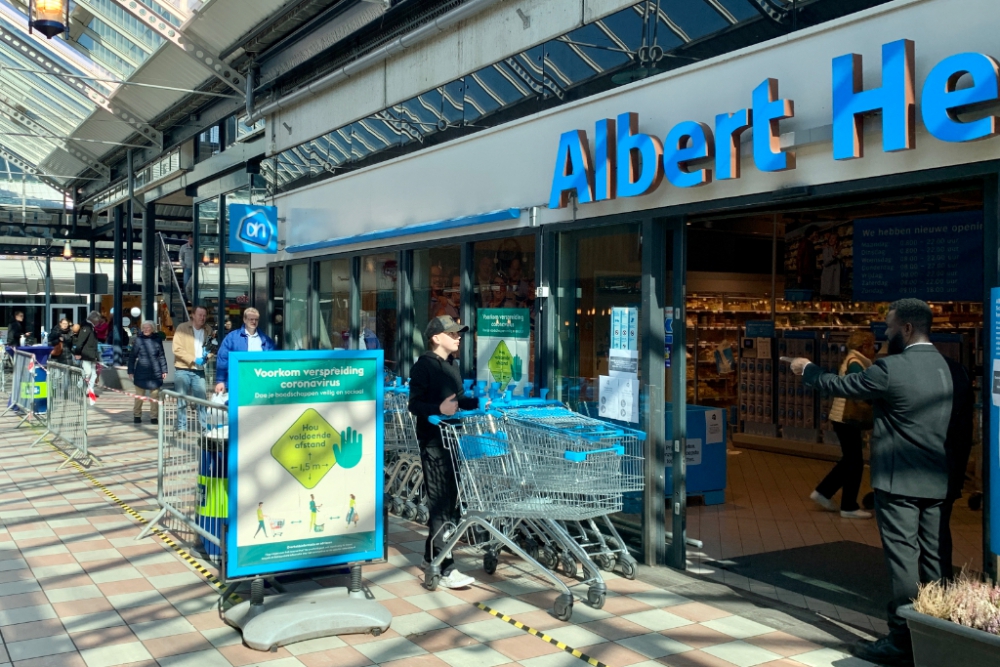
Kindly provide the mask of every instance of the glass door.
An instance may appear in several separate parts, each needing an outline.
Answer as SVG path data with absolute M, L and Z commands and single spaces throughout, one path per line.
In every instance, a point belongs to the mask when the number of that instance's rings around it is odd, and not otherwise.
M 625 494 L 623 511 L 612 518 L 617 531 L 640 561 L 662 565 L 666 559 L 666 534 L 671 520 L 671 486 L 663 458 L 673 434 L 664 432 L 670 411 L 685 411 L 684 395 L 671 390 L 677 372 L 685 373 L 673 351 L 678 348 L 683 358 L 683 339 L 669 336 L 673 318 L 684 316 L 673 308 L 676 289 L 672 281 L 684 274 L 674 271 L 674 234 L 678 226 L 665 221 L 648 221 L 567 232 L 555 236 L 554 266 L 547 273 L 553 280 L 554 314 L 549 328 L 551 341 L 544 352 L 552 361 L 555 397 L 583 414 L 644 432 L 648 437 L 635 449 L 643 454 L 645 471 L 644 491 Z

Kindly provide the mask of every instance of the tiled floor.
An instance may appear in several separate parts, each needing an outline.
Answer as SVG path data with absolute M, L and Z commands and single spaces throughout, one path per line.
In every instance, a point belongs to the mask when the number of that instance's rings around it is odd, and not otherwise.
M 836 512 L 823 511 L 808 496 L 834 465 L 830 462 L 747 449 L 730 449 L 728 458 L 726 504 L 713 506 L 690 504 L 688 508 L 688 535 L 704 542 L 705 560 L 723 559 L 844 540 L 881 547 L 876 521 L 844 519 Z M 982 570 L 982 513 L 969 510 L 967 501 L 961 500 L 956 503 L 952 520 L 955 565 Z M 866 467 L 860 497 L 871 491 L 868 468 Z M 834 498 L 839 508 L 840 493 Z
M 480 583 L 466 590 L 429 592 L 420 585 L 421 526 L 391 519 L 389 562 L 364 569 L 369 589 L 395 616 L 390 630 L 380 636 L 346 636 L 298 643 L 267 654 L 244 647 L 238 633 L 224 624 L 216 612 L 217 592 L 166 546 L 154 537 L 135 542 L 140 526 L 76 469 L 55 470 L 61 459 L 49 446 L 27 447 L 38 435 L 9 416 L 0 419 L 0 608 L 0 666 L 13 662 L 14 667 L 115 667 L 121 665 L 175 667 L 359 667 L 371 664 L 412 667 L 494 667 L 504 665 L 532 667 L 576 667 L 586 664 L 569 653 L 474 606 L 478 601 L 613 667 L 693 666 L 858 667 L 868 664 L 846 656 L 844 646 L 858 635 L 811 612 L 781 605 L 758 605 L 740 590 L 660 569 L 640 568 L 640 580 L 632 581 L 607 574 L 608 600 L 600 611 L 578 601 L 571 624 L 558 621 L 547 612 L 556 593 L 517 560 L 504 557 L 494 577 L 486 574 L 474 554 L 460 556 L 460 562 Z M 121 500 L 150 517 L 155 495 L 155 434 L 150 426 L 133 427 L 127 399 L 107 393 L 90 413 L 93 451 L 106 463 L 90 472 Z M 290 590 L 307 590 L 341 583 L 337 578 L 292 582 Z

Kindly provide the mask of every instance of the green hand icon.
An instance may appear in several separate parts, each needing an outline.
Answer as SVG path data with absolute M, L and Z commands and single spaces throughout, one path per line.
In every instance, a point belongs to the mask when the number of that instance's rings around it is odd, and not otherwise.
M 523 373 L 523 361 L 519 356 L 515 355 L 512 360 L 512 369 L 511 371 L 512 379 L 516 384 L 521 380 Z
M 340 450 L 337 454 L 337 463 L 343 467 L 349 469 L 355 467 L 360 461 L 362 457 L 362 435 L 352 428 L 348 427 L 345 431 L 341 433 L 341 441 Z

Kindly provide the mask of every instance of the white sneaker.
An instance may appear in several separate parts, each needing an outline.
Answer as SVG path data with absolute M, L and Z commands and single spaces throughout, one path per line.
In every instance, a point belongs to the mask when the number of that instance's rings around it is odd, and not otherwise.
M 456 569 L 452 569 L 448 575 L 441 578 L 439 582 L 439 587 L 447 589 L 467 588 L 477 582 L 473 577 L 462 573 Z
M 872 518 L 872 514 L 866 511 L 858 509 L 854 511 L 841 511 L 840 514 L 842 518 L 853 519 L 868 519 Z
M 824 509 L 828 511 L 837 511 L 837 505 L 832 500 L 827 498 L 818 492 L 814 490 L 809 497 Z

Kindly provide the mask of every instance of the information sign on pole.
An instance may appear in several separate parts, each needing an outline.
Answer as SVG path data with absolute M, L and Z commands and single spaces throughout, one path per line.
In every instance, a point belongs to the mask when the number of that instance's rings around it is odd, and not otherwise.
M 990 410 L 989 429 L 988 437 L 983 445 L 985 460 L 983 464 L 989 466 L 989 497 L 985 499 L 988 506 L 990 519 L 989 532 L 989 550 L 995 555 L 1000 556 L 1000 288 L 991 288 L 988 316 L 988 330 L 983 333 L 987 336 L 989 364 L 986 370 L 985 387 L 990 393 L 990 399 L 983 398 L 983 404 Z
M 231 354 L 229 418 L 229 523 L 226 536 L 225 576 L 231 579 L 355 563 L 384 557 L 383 492 L 383 350 L 352 351 L 244 352 Z

